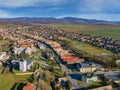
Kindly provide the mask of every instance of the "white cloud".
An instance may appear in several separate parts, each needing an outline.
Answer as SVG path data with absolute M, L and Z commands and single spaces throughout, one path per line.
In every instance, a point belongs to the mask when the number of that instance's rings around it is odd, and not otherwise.
M 60 10 L 64 10 L 64 8 L 62 7 L 52 7 L 48 9 L 51 11 L 55 11 Z
M 41 6 L 46 4 L 47 5 L 52 4 L 53 5 L 57 5 L 63 3 L 64 3 L 69 0 L 0 0 L 0 6 L 5 7 L 22 7 L 33 6 L 37 5 Z
M 78 7 L 80 11 L 81 10 L 88 12 L 91 12 L 100 13 L 104 11 L 112 9 L 111 10 L 113 11 L 117 9 L 120 9 L 120 5 L 118 4 L 120 4 L 120 0 L 80 0 L 80 2 L 78 3 L 80 3 Z
M 6 11 L 2 10 L 0 10 L 0 18 L 10 18 L 21 17 L 25 17 L 22 15 L 14 15 Z
M 101 12 L 102 10 L 102 6 L 101 1 L 103 0 L 86 0 L 82 2 L 83 8 L 81 6 L 82 10 L 92 12 Z
M 30 6 L 35 4 L 38 3 L 39 0 L 1 0 L 0 2 L 0 6 L 7 7 L 19 7 Z
M 12 16 L 8 13 L 2 10 L 0 10 L 0 18 L 5 18 L 10 17 Z

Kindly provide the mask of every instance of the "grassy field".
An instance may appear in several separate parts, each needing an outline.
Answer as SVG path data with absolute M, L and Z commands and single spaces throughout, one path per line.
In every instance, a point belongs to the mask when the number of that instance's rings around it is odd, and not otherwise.
M 112 37 L 118 39 L 120 39 L 120 29 L 111 29 L 107 30 L 90 30 L 78 31 L 81 33 L 89 34 L 94 36 L 101 35 L 99 36 Z
M 0 72 L 2 72 L 3 65 L 2 67 L 0 64 Z
M 0 90 L 12 90 L 13 85 L 18 82 L 22 81 L 23 82 L 24 80 L 24 83 L 28 81 L 29 81 L 29 79 L 31 75 L 27 75 L 19 76 L 12 74 L 0 74 Z
M 101 48 L 95 47 L 85 43 L 86 42 L 81 42 L 74 40 L 72 40 L 65 38 L 65 40 L 69 41 L 72 45 L 78 49 L 86 52 L 91 55 L 100 55 L 105 54 L 109 56 L 112 56 L 113 54 L 113 53 L 103 48 Z
M 71 32 L 82 33 L 93 35 L 98 36 L 99 35 L 103 36 L 112 37 L 118 39 L 120 39 L 120 25 L 89 25 L 75 24 L 52 24 L 48 25 L 54 28 L 57 28 L 58 27 L 67 32 Z

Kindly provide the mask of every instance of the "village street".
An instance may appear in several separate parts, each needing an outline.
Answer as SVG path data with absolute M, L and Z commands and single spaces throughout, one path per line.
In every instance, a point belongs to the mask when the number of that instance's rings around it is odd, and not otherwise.
M 50 45 L 45 42 L 44 42 L 39 39 L 37 39 L 31 36 L 32 37 L 28 36 L 26 37 L 30 38 L 34 40 L 38 40 L 37 41 L 42 43 L 48 48 L 51 50 L 52 50 L 53 54 L 55 57 L 57 61 L 57 64 L 59 61 L 63 74 L 65 72 L 66 73 L 68 78 L 72 84 L 72 90 L 80 90 L 80 88 L 77 82 L 78 79 L 76 79 L 73 77 L 77 75 L 75 74 L 73 74 L 71 70 L 66 67 L 66 65 L 62 64 L 61 59 L 61 58 L 57 53 Z M 25 35 L 24 34 L 24 36 L 25 36 Z M 72 75 L 72 76 L 71 77 L 71 75 Z

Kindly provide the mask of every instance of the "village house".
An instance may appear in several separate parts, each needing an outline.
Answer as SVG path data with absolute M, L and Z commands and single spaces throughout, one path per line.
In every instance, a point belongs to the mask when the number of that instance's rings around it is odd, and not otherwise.
M 19 70 L 22 72 L 27 72 L 25 71 L 29 70 L 33 63 L 31 59 L 30 60 L 26 60 L 23 58 L 22 58 L 19 63 Z
M 64 50 L 60 47 L 58 48 L 54 48 L 55 51 L 61 56 L 66 55 L 70 55 L 69 51 L 68 50 Z
M 34 48 L 32 43 L 34 42 L 30 39 L 25 40 L 27 39 L 24 40 L 24 39 L 21 40 L 17 41 L 17 45 L 14 45 L 14 49 L 13 50 L 14 54 L 18 54 L 23 53 L 31 55 L 32 52 L 35 52 L 35 48 Z
M 42 44 L 38 44 L 38 48 L 44 50 L 46 47 Z
M 33 90 L 33 85 L 32 84 L 28 82 L 26 85 L 27 86 L 24 86 L 22 90 Z
M 98 78 L 95 74 L 91 73 L 89 74 L 82 74 L 82 81 L 86 82 L 87 83 L 91 83 L 99 80 L 98 79 Z
M 26 72 L 27 70 L 27 61 L 25 59 L 21 59 L 19 63 L 19 70 L 22 72 Z
M 0 60 L 10 59 L 9 58 L 9 56 L 5 54 L 8 54 L 5 52 L 0 52 Z
M 77 66 L 78 70 L 82 73 L 91 73 L 97 70 L 104 70 L 104 69 L 101 65 L 93 63 L 94 62 L 91 62 L 87 63 L 78 63 Z
M 30 42 L 27 42 L 19 44 L 20 47 L 27 47 L 32 48 L 33 46 Z
M 61 58 L 63 62 L 67 63 L 68 64 L 75 64 L 84 62 L 84 59 L 80 59 L 79 57 L 73 56 L 62 56 Z
M 13 49 L 14 54 L 18 54 L 18 55 L 22 53 L 31 55 L 32 52 L 35 52 L 35 49 L 31 43 L 26 43 L 28 42 L 20 44 L 19 43 L 19 47 L 14 47 L 14 51 Z
M 18 55 L 22 53 L 25 49 L 26 48 L 18 48 L 14 47 L 14 51 L 13 49 L 14 54 L 18 54 Z

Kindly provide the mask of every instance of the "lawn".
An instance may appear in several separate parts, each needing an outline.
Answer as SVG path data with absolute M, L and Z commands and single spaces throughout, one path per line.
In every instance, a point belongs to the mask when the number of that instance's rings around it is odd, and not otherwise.
M 72 45 L 78 49 L 86 52 L 90 54 L 91 55 L 99 55 L 106 54 L 110 56 L 114 55 L 113 54 L 113 53 L 103 48 L 101 48 L 95 47 L 85 43 L 86 42 L 82 42 L 74 40 L 73 40 L 66 38 L 64 39 L 68 41 L 72 44 Z
M 0 90 L 14 90 L 12 89 L 11 89 L 15 83 L 22 81 L 24 83 L 30 80 L 29 77 L 30 79 L 31 75 L 27 75 L 19 76 L 12 74 L 0 74 Z
M 0 65 L 0 73 L 1 73 L 3 66 Z

